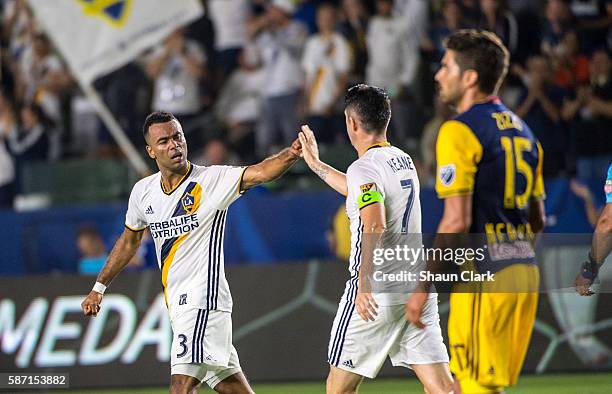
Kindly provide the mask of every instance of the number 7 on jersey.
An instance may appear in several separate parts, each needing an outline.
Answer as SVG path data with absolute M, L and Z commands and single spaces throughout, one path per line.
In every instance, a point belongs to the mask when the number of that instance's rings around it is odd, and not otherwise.
M 409 189 L 409 195 L 407 201 L 406 208 L 403 216 L 402 223 L 401 233 L 406 235 L 408 227 L 408 221 L 410 216 L 410 212 L 412 208 L 414 200 L 414 184 L 412 179 L 405 179 L 400 181 L 401 186 L 403 190 Z

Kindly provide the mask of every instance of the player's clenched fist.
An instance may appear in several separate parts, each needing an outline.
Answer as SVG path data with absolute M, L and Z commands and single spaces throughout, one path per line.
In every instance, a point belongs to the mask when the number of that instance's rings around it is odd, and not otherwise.
M 103 295 L 95 291 L 91 291 L 82 303 L 81 305 L 83 312 L 85 316 L 97 316 L 100 309 L 100 305 L 102 300 Z
M 302 145 L 299 139 L 300 138 L 296 138 L 291 145 L 290 148 L 291 153 L 296 157 L 301 157 L 302 153 Z

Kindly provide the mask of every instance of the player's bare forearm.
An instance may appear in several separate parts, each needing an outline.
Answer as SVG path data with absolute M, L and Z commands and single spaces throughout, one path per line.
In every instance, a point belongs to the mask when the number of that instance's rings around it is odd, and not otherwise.
M 374 267 L 373 262 L 374 252 L 376 248 L 380 247 L 382 236 L 386 229 L 386 216 L 384 204 L 378 202 L 361 208 L 360 213 L 360 217 L 363 224 L 363 235 L 361 243 L 362 257 L 359 273 L 359 279 L 361 291 L 370 292 L 371 290 L 370 281 L 373 277 L 373 271 Z
M 467 195 L 452 196 L 444 199 L 444 211 L 443 216 L 437 229 L 437 233 L 434 239 L 432 247 L 437 250 L 453 249 L 459 247 L 463 247 L 460 237 L 453 234 L 465 233 L 469 232 L 472 220 L 472 194 L 465 194 Z M 433 259 L 427 259 L 426 264 L 426 271 L 434 273 L 448 270 L 445 262 L 436 260 L 434 253 Z M 415 292 L 422 293 L 428 293 L 431 288 L 431 282 L 420 282 L 419 287 Z
M 292 147 L 283 149 L 281 152 L 269 157 L 257 164 L 248 167 L 243 176 L 241 190 L 246 190 L 262 183 L 269 182 L 278 178 L 284 173 L 300 158 L 298 149 L 292 145 Z
M 372 294 L 372 281 L 374 274 L 374 253 L 375 249 L 381 247 L 380 242 L 383 234 L 386 229 L 386 217 L 384 204 L 377 202 L 361 208 L 360 213 L 360 218 L 363 224 L 363 237 L 361 243 L 362 256 L 360 269 L 358 275 L 358 293 L 355 302 L 355 308 L 360 317 L 365 321 L 374 321 L 377 314 L 378 306 Z
M 374 265 L 373 263 L 374 251 L 380 244 L 385 227 L 381 226 L 372 229 L 372 231 L 368 232 L 364 230 L 362 242 L 361 241 L 362 259 L 359 271 L 359 292 L 372 292 L 371 283 L 374 273 Z
M 585 209 L 589 223 L 591 223 L 595 227 L 597 223 L 602 210 L 597 208 L 591 195 L 590 197 L 584 199 Z
M 612 250 L 612 204 L 606 204 L 597 223 L 593 237 L 591 249 L 591 255 L 595 261 L 601 264 L 603 263 Z
M 312 166 L 308 165 L 314 173 L 331 187 L 343 196 L 347 196 L 348 190 L 346 178 L 346 174 L 321 161 L 316 161 L 318 162 L 312 164 Z
M 590 251 L 588 261 L 584 262 L 578 275 L 576 276 L 575 285 L 577 293 L 583 296 L 592 296 L 594 292 L 591 287 L 598 275 L 599 270 L 607 257 L 612 250 L 612 205 L 607 203 L 598 221 L 593 237 Z
M 471 226 L 472 206 L 472 194 L 468 194 L 466 195 L 454 196 L 445 198 L 444 203 L 445 204 L 443 216 L 436 233 L 447 234 L 468 232 Z
M 302 131 L 297 135 L 301 144 L 303 158 L 311 170 L 332 188 L 344 196 L 348 195 L 348 188 L 346 179 L 346 175 L 320 160 L 317 142 L 313 131 L 307 125 L 303 125 L 301 128 Z
M 97 281 L 106 286 L 110 285 L 112 281 L 130 261 L 136 253 L 142 239 L 143 231 L 135 231 L 125 228 L 123 233 L 115 244 L 104 266 L 98 275 Z M 103 296 L 103 292 L 94 287 L 81 304 L 82 310 L 85 316 L 97 316 L 99 311 Z
M 529 210 L 529 216 L 528 220 L 532 230 L 536 234 L 542 232 L 545 226 L 546 217 L 545 212 L 544 201 L 540 199 L 532 199 L 530 203 Z
M 105 264 L 99 274 L 96 281 L 108 286 L 112 281 L 132 259 L 136 253 L 140 245 L 144 231 L 133 231 L 127 228 L 126 228 L 115 244 Z

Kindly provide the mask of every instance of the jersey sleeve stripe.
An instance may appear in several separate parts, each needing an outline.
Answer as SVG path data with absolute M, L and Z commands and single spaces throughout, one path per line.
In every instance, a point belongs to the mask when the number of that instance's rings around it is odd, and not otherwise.
M 451 197 L 460 196 L 470 195 L 474 193 L 472 188 L 466 188 L 468 189 L 450 190 L 452 191 L 442 192 L 438 192 L 438 198 L 443 199 Z
M 124 224 L 125 227 L 130 230 L 134 232 L 139 232 L 143 231 L 148 227 L 146 226 L 142 228 L 134 228 L 126 224 Z
M 244 175 L 246 171 L 249 167 L 247 166 L 248 167 L 244 167 L 239 178 L 237 185 L 237 194 L 240 195 L 244 193 L 245 191 L 246 190 L 242 190 L 242 184 Z

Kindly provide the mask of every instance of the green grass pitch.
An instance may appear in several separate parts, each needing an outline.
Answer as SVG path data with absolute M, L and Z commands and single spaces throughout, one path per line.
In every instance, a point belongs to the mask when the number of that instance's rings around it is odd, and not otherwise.
M 507 390 L 507 394 L 601 394 L 612 393 L 612 373 L 599 373 L 595 374 L 552 374 L 537 376 L 522 376 L 516 386 Z M 361 385 L 360 394 L 411 394 L 424 393 L 418 381 L 411 376 L 404 379 L 389 379 L 367 380 Z M 308 382 L 306 383 L 253 384 L 253 388 L 259 394 L 317 394 L 324 393 L 324 382 Z M 159 394 L 168 392 L 167 388 L 157 388 L 133 389 L 124 389 L 85 391 L 70 391 L 66 393 L 101 394 Z M 213 392 L 208 389 L 201 389 L 202 393 Z

